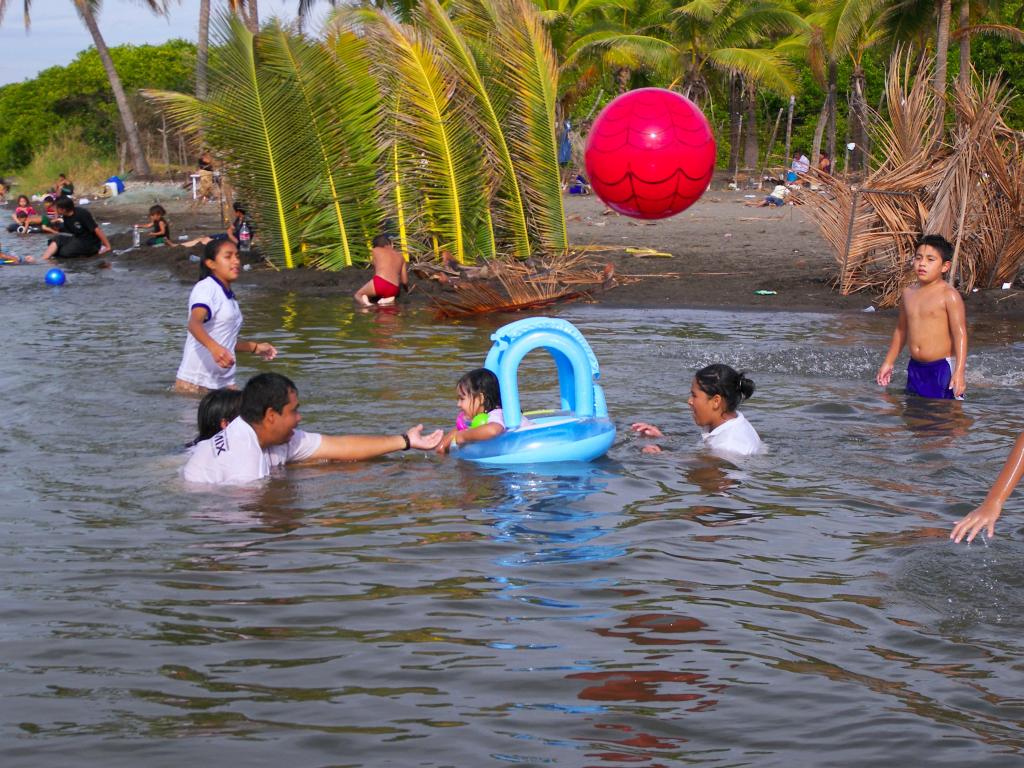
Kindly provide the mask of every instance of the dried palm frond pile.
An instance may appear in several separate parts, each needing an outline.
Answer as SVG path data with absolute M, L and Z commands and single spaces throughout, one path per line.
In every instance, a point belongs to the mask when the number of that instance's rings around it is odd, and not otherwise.
M 931 62 L 920 63 L 913 72 L 909 55 L 893 57 L 887 79 L 887 115 L 874 114 L 871 169 L 866 178 L 854 186 L 844 179 L 814 172 L 808 174 L 822 193 L 802 192 L 799 198 L 811 208 L 824 237 L 834 251 L 839 267 L 837 286 L 843 295 L 865 290 L 877 294 L 880 307 L 896 306 L 904 286 L 914 277 L 908 268 L 916 240 L 922 233 L 943 235 L 955 246 L 950 280 L 964 293 L 1014 279 L 1024 262 L 1024 165 L 1018 136 L 1003 123 L 1002 114 L 1012 97 L 998 79 L 985 81 L 975 78 L 969 85 L 958 85 L 950 100 L 956 120 L 947 128 L 931 87 Z
M 500 258 L 489 261 L 486 266 L 477 270 L 465 270 L 463 276 L 443 281 L 453 290 L 453 295 L 433 296 L 431 300 L 439 316 L 444 318 L 463 317 L 492 312 L 504 312 L 540 308 L 557 302 L 577 299 L 588 295 L 591 290 L 610 287 L 614 280 L 614 270 L 610 264 L 599 266 L 590 261 L 586 254 L 567 252 L 562 255 L 521 261 L 513 258 Z

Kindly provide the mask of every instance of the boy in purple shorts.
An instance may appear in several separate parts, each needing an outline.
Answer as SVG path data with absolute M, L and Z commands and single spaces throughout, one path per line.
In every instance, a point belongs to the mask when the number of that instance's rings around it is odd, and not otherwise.
M 965 369 L 967 350 L 967 337 L 964 305 L 959 293 L 944 280 L 951 266 L 953 246 L 941 235 L 926 235 L 919 240 L 912 265 L 918 280 L 904 290 L 898 320 L 887 355 L 876 376 L 876 382 L 881 386 L 888 385 L 892 376 L 894 364 L 904 345 L 908 345 L 911 358 L 908 364 L 907 393 L 927 398 L 948 399 L 962 399 L 965 391 Z

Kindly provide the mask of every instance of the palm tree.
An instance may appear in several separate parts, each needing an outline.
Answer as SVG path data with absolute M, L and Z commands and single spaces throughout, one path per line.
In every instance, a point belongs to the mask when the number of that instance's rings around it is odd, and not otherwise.
M 937 21 L 935 66 L 933 86 L 939 97 L 938 101 L 939 109 L 944 112 L 947 75 L 948 53 L 950 34 L 951 0 L 936 0 Z
M 91 35 L 111 86 L 118 109 L 135 172 L 142 175 L 150 175 L 150 167 L 143 151 L 140 137 L 133 112 L 114 64 L 96 21 L 96 14 L 99 10 L 101 0 L 71 0 Z M 166 13 L 166 0 L 145 0 L 145 4 L 155 13 L 162 15 Z M 23 0 L 23 8 L 26 30 L 29 26 L 30 18 L 31 0 Z M 8 4 L 8 0 L 0 0 L 0 20 L 2 20 Z
M 1024 32 L 1016 26 L 1000 23 L 982 23 L 970 24 L 972 8 L 980 18 L 996 11 L 1000 6 L 999 0 L 976 1 L 961 0 L 957 30 L 949 36 L 958 41 L 960 64 L 959 80 L 963 85 L 969 81 L 971 69 L 970 59 L 971 51 L 971 40 L 974 35 L 985 34 L 1002 37 L 1018 43 L 1024 43 Z
M 199 17 L 199 23 L 196 58 L 196 83 L 195 94 L 198 99 L 205 99 L 207 95 L 208 83 L 208 75 L 207 70 L 209 47 L 210 0 L 200 0 Z
M 778 46 L 773 38 L 806 28 L 804 20 L 784 4 L 767 0 L 692 0 L 672 11 L 675 17 L 670 31 L 677 50 L 683 95 L 704 101 L 711 96 L 710 76 L 728 77 L 730 99 L 731 167 L 738 167 L 740 149 L 738 140 L 741 115 L 746 114 L 748 139 L 744 154 L 746 166 L 756 166 L 759 153 L 756 126 L 751 124 L 756 118 L 757 88 L 762 87 L 787 95 L 795 91 L 787 49 Z
M 812 149 L 812 162 L 817 162 L 823 138 L 827 138 L 829 155 L 835 164 L 836 126 L 836 115 L 838 104 L 838 62 L 845 57 L 849 57 L 853 67 L 851 79 L 852 94 L 850 103 L 852 122 L 852 140 L 858 147 L 855 165 L 863 163 L 864 157 L 859 150 L 866 141 L 866 127 L 867 111 L 863 58 L 868 49 L 890 39 L 893 0 L 822 0 L 814 11 L 806 17 L 810 33 L 807 39 L 807 56 L 816 79 L 826 90 L 826 97 L 816 127 Z

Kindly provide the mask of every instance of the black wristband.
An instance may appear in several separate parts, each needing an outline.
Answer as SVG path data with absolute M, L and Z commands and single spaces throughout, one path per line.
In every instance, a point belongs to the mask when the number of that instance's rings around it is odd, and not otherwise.
M 401 437 L 402 436 L 405 442 L 405 447 L 401 450 L 407 450 L 411 449 L 411 442 L 409 437 L 407 433 L 402 433 Z

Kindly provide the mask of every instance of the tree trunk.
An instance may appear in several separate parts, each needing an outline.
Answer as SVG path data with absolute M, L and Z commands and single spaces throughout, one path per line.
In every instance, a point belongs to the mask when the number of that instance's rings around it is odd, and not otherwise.
M 836 144 L 837 90 L 838 68 L 837 62 L 830 61 L 828 67 L 828 109 L 827 122 L 828 152 L 833 164 L 834 169 L 837 163 L 836 152 Z
M 730 130 L 730 151 L 729 168 L 733 171 L 739 167 L 741 131 L 740 129 L 742 112 L 740 77 L 733 74 L 730 78 L 729 100 Z
M 960 60 L 959 75 L 959 81 L 962 86 L 967 86 L 970 82 L 971 64 L 970 65 L 971 47 L 971 40 L 969 34 L 963 34 L 960 39 L 959 46 L 959 56 Z M 969 0 L 961 0 L 959 19 L 959 30 L 964 30 L 970 26 L 970 9 Z
M 865 76 L 862 68 L 858 63 L 854 68 L 851 79 L 852 88 L 850 109 L 851 123 L 849 130 L 851 141 L 857 145 L 850 159 L 851 169 L 855 173 L 865 171 L 867 163 L 867 110 L 865 90 Z
M 257 0 L 246 0 L 245 7 L 247 14 L 246 21 L 246 25 L 251 33 L 255 35 L 259 32 L 259 17 Z
M 757 128 L 757 97 L 756 86 L 751 82 L 746 82 L 744 88 L 746 134 L 744 144 L 744 166 L 749 169 L 757 169 L 759 164 L 759 136 Z
M 196 75 L 195 94 L 197 99 L 206 100 L 208 86 L 207 69 L 209 45 L 210 0 L 200 0 L 199 15 L 199 23 L 196 62 Z
M 135 173 L 146 176 L 150 175 L 150 169 L 141 145 L 140 137 L 133 113 L 106 44 L 102 37 L 90 4 L 87 0 L 74 0 L 77 8 L 92 37 L 105 70 L 113 92 L 127 140 Z
M 935 69 L 933 86 L 940 100 L 939 109 L 944 116 L 945 108 L 944 100 L 946 92 L 947 69 L 949 40 L 949 31 L 951 12 L 951 0 L 937 0 L 938 22 L 936 41 Z
M 813 166 L 816 168 L 820 157 L 821 146 L 827 121 L 829 105 L 829 96 L 827 92 L 821 109 L 819 115 L 816 125 L 812 146 L 811 159 Z M 835 162 L 833 157 L 833 168 Z
M 632 75 L 632 70 L 628 67 L 622 67 L 617 69 L 615 74 L 619 95 L 623 94 L 630 90 L 630 86 Z

